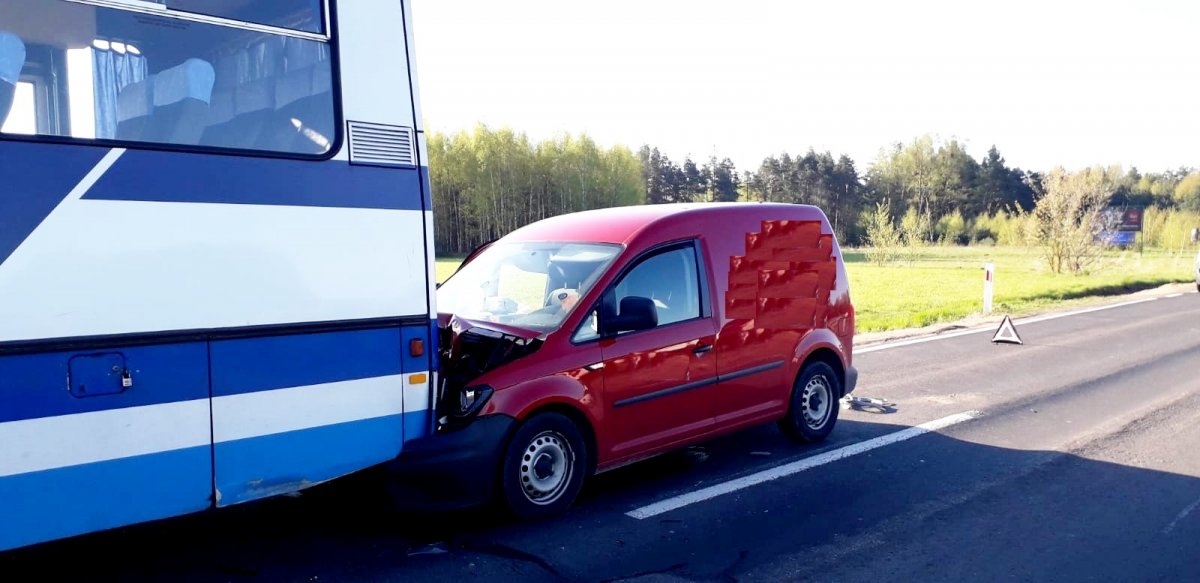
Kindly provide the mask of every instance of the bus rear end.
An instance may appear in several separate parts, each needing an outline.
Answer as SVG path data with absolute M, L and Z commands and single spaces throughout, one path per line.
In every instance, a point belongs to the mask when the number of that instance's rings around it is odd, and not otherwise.
M 172 0 L 138 1 L 0 0 L 0 282 L 0 550 L 290 492 L 395 458 L 406 441 L 430 432 L 435 347 L 430 194 L 412 65 L 409 2 L 297 0 L 266 2 Z

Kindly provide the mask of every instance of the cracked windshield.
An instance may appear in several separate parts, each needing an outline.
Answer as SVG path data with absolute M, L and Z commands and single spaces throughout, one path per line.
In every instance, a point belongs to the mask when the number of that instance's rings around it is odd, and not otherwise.
M 482 252 L 438 289 L 439 310 L 472 319 L 509 324 L 545 332 L 556 329 L 572 311 L 582 295 L 586 294 L 620 250 L 616 245 L 565 243 L 513 243 L 493 245 Z

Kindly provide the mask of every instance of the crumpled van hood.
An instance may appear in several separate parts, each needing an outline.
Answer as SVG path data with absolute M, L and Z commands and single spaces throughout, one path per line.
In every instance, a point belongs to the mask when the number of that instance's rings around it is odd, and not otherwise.
M 439 399 L 456 395 L 459 391 L 487 372 L 533 353 L 543 344 L 544 335 L 536 331 L 504 324 L 474 320 L 442 313 L 439 317 L 440 336 L 439 340 L 440 374 L 442 382 Z

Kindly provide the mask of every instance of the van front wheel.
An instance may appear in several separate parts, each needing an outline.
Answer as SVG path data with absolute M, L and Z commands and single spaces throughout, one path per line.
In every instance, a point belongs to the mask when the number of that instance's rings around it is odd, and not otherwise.
M 541 413 L 531 417 L 520 426 L 509 443 L 500 470 L 500 485 L 507 508 L 517 517 L 526 520 L 546 518 L 563 513 L 574 501 L 582 486 L 589 457 L 584 438 L 578 427 L 566 416 L 556 413 Z
M 793 439 L 804 442 L 816 442 L 824 440 L 832 430 L 837 420 L 839 408 L 838 398 L 841 392 L 841 381 L 829 365 L 820 361 L 807 364 L 801 372 L 793 387 L 787 414 L 779 423 L 781 431 Z

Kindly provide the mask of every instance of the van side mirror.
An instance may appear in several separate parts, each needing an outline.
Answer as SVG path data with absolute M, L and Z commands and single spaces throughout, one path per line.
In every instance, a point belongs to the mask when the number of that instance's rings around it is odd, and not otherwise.
M 618 314 L 601 319 L 604 327 L 603 335 L 609 336 L 628 331 L 636 331 L 654 328 L 658 324 L 657 309 L 652 299 L 638 296 L 629 296 L 621 299 Z

